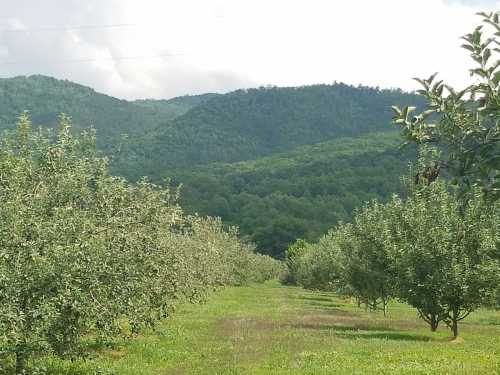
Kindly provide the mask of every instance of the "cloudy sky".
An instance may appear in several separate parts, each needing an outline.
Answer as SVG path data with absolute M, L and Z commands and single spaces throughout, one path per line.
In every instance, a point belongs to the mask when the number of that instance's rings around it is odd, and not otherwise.
M 225 92 L 239 88 L 266 85 L 292 86 L 341 81 L 346 83 L 385 87 L 398 87 L 408 90 L 417 88 L 410 77 L 427 76 L 436 71 L 441 72 L 444 79 L 457 86 L 468 82 L 469 61 L 466 52 L 460 48 L 460 36 L 472 30 L 479 20 L 475 11 L 500 9 L 500 1 L 492 0 L 189 0 L 0 0 L 0 78 L 21 75 L 42 74 L 70 80 L 93 87 L 98 91 L 122 98 L 168 98 L 181 95 L 208 92 Z

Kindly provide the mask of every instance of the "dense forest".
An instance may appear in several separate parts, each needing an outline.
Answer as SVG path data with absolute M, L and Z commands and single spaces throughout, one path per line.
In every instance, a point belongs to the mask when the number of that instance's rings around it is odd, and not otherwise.
M 339 83 L 332 85 L 320 85 L 291 88 L 265 87 L 256 89 L 241 90 L 214 97 L 194 107 L 186 113 L 159 127 L 142 138 L 130 142 L 122 169 L 130 178 L 135 179 L 145 173 L 155 179 L 163 177 L 168 169 L 179 167 L 189 168 L 195 165 L 216 162 L 234 162 L 253 159 L 279 152 L 287 152 L 296 147 L 343 137 L 357 137 L 369 132 L 382 131 L 390 131 L 391 104 L 403 105 L 415 102 L 423 102 L 417 96 L 404 93 L 399 90 L 382 90 L 364 87 L 354 87 Z
M 99 148 L 110 151 L 119 143 L 121 134 L 127 134 L 131 137 L 143 134 L 163 123 L 185 113 L 192 107 L 210 98 L 211 94 L 199 96 L 181 97 L 170 100 L 157 101 L 143 100 L 132 102 L 121 100 L 96 92 L 91 88 L 67 81 L 39 75 L 4 79 L 0 79 L 0 129 L 14 129 L 19 115 L 25 110 L 29 111 L 31 117 L 34 124 L 53 128 L 58 122 L 58 117 L 62 112 L 70 116 L 75 130 L 87 129 L 92 126 L 96 129 L 99 136 L 97 140 Z
M 384 199 L 400 189 L 399 177 L 406 168 L 411 150 L 399 151 L 400 140 L 390 124 L 391 105 L 424 104 L 418 96 L 397 90 L 385 90 L 341 84 L 286 88 L 269 87 L 236 91 L 224 95 L 214 94 L 181 97 L 168 100 L 138 100 L 131 102 L 110 97 L 78 84 L 42 76 L 32 76 L 0 80 L 0 129 L 12 129 L 19 113 L 27 109 L 35 125 L 54 127 L 61 111 L 70 116 L 77 131 L 93 125 L 97 133 L 97 145 L 111 160 L 111 171 L 134 182 L 145 176 L 155 183 L 164 183 L 166 178 L 175 186 L 181 185 L 181 201 L 187 212 L 219 216 L 229 223 L 240 226 L 242 235 L 257 244 L 260 251 L 282 258 L 289 243 L 299 236 L 313 241 L 328 228 L 340 221 L 350 220 L 353 209 L 365 200 L 377 197 Z
M 350 220 L 354 209 L 365 201 L 376 198 L 386 200 L 392 193 L 401 192 L 400 176 L 407 171 L 409 158 L 415 153 L 412 148 L 399 150 L 400 137 L 397 132 L 379 132 L 357 137 L 347 137 L 296 148 L 291 151 L 248 161 L 229 164 L 217 163 L 186 171 L 174 170 L 176 178 L 173 182 L 183 181 L 181 202 L 188 211 L 220 216 L 225 222 L 236 224 L 240 227 L 241 233 L 257 244 L 261 251 L 282 258 L 284 249 L 298 237 L 312 241 L 338 222 Z

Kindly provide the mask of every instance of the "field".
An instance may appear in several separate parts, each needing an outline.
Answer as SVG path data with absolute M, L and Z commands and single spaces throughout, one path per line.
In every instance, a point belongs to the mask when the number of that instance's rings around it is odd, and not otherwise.
M 402 304 L 392 302 L 387 319 L 380 313 L 365 312 L 354 304 L 329 293 L 306 291 L 300 288 L 282 286 L 276 282 L 269 282 L 262 285 L 228 288 L 215 293 L 205 305 L 182 305 L 172 318 L 165 321 L 157 330 L 118 345 L 111 349 L 99 350 L 87 361 L 62 361 L 50 358 L 44 361 L 51 374 L 212 374 L 459 374 L 500 374 L 500 312 L 482 310 L 473 314 L 462 323 L 460 339 L 451 342 L 449 330 L 443 326 L 435 333 L 431 333 L 423 322 L 418 319 L 414 310 Z

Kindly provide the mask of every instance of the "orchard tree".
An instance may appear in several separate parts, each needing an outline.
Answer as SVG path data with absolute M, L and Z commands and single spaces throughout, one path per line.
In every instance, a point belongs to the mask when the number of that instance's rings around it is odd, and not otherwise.
M 455 194 L 449 191 L 441 180 L 424 187 L 417 185 L 406 201 L 396 200 L 392 208 L 393 226 L 391 237 L 394 269 L 398 286 L 398 296 L 418 310 L 421 318 L 428 323 L 434 332 L 440 321 L 445 322 L 452 330 L 454 337 L 458 337 L 458 323 L 479 307 L 490 302 L 494 298 L 495 288 L 499 281 L 500 262 L 495 258 L 499 239 L 499 234 L 496 226 L 495 205 L 485 203 L 480 192 L 476 190 L 464 207 Z
M 92 337 L 98 340 L 110 340 L 118 334 L 130 335 L 168 315 L 178 300 L 200 301 L 204 299 L 208 290 L 223 285 L 237 285 L 252 281 L 260 281 L 276 276 L 281 269 L 279 262 L 254 254 L 252 247 L 239 241 L 236 228 L 226 229 L 219 218 L 185 217 L 176 202 L 178 193 L 150 184 L 146 179 L 134 184 L 107 174 L 107 161 L 95 152 L 93 132 L 85 132 L 79 136 L 71 135 L 69 118 L 61 115 L 59 132 L 53 136 L 32 129 L 28 115 L 22 114 L 15 133 L 3 135 L 0 145 L 0 300 L 0 353 L 7 353 L 14 361 L 16 374 L 24 374 L 34 353 L 52 353 L 62 357 L 77 355 L 83 350 L 81 337 Z
M 427 99 L 426 108 L 419 113 L 415 113 L 416 107 L 394 108 L 394 122 L 401 127 L 404 136 L 409 143 L 434 145 L 439 152 L 435 159 L 431 161 L 418 172 L 416 179 L 423 178 L 428 184 L 436 179 L 444 168 L 452 178 L 452 182 L 458 186 L 462 197 L 473 191 L 475 186 L 480 186 L 488 198 L 495 200 L 500 198 L 500 56 L 500 33 L 499 12 L 494 13 L 478 13 L 483 19 L 483 24 L 463 37 L 464 43 L 462 47 L 468 51 L 475 65 L 469 72 L 477 81 L 464 89 L 456 89 L 437 79 L 435 73 L 427 79 L 416 79 L 423 88 L 417 92 Z
M 387 312 L 388 301 L 395 295 L 393 276 L 391 272 L 392 266 L 392 260 L 387 246 L 388 240 L 387 209 L 384 205 L 374 201 L 356 212 L 353 223 L 339 227 L 336 239 L 340 252 L 340 258 L 339 263 L 343 265 L 341 273 L 345 288 L 349 290 L 360 300 L 373 310 L 377 309 L 380 303 L 385 316 Z
M 117 317 L 128 317 L 133 326 L 149 322 L 157 304 L 165 305 L 167 301 L 164 287 L 154 295 L 152 268 L 162 265 L 151 244 L 155 239 L 150 227 L 166 229 L 169 219 L 178 214 L 178 208 L 164 199 L 166 192 L 156 192 L 146 184 L 131 187 L 122 180 L 108 175 L 106 160 L 96 155 L 93 132 L 85 132 L 79 137 L 71 136 L 69 118 L 61 115 L 59 132 L 53 137 L 32 130 L 28 116 L 24 114 L 20 118 L 16 133 L 11 136 L 4 136 L 0 148 L 0 250 L 0 329 L 3 337 L 0 341 L 5 350 L 14 354 L 17 374 L 24 373 L 29 355 L 38 352 L 52 352 L 61 356 L 79 353 L 80 338 L 87 333 L 93 332 L 104 337 L 117 332 Z
M 299 238 L 293 243 L 289 245 L 285 253 L 285 262 L 288 269 L 287 274 L 286 283 L 294 285 L 297 283 L 297 275 L 299 267 L 299 259 L 303 254 L 308 244 L 305 240 Z
M 451 183 L 458 187 L 457 199 L 461 200 L 463 207 L 467 206 L 468 199 L 476 199 L 476 188 L 480 188 L 485 199 L 490 202 L 500 199 L 500 62 L 499 58 L 500 34 L 499 12 L 493 13 L 479 13 L 484 22 L 472 32 L 463 37 L 464 43 L 462 47 L 468 51 L 475 65 L 470 70 L 471 76 L 475 78 L 475 82 L 469 86 L 461 89 L 456 89 L 437 79 L 436 73 L 427 79 L 416 79 L 423 88 L 417 92 L 427 98 L 427 106 L 420 113 L 415 113 L 416 107 L 394 108 L 395 113 L 394 122 L 401 127 L 407 142 L 419 144 L 426 154 L 425 163 L 419 162 L 419 168 L 415 176 L 415 182 L 424 185 L 429 185 L 442 175 L 451 176 Z M 433 312 L 426 319 L 434 320 L 439 309 L 431 303 L 428 310 Z M 491 256 L 496 261 L 500 260 L 499 246 Z M 498 211 L 492 215 L 498 216 Z
M 340 270 L 338 260 L 338 250 L 335 240 L 332 236 L 336 236 L 336 232 L 330 231 L 315 244 L 307 244 L 294 259 L 295 261 L 295 268 L 297 283 L 306 288 L 312 289 L 339 292 Z

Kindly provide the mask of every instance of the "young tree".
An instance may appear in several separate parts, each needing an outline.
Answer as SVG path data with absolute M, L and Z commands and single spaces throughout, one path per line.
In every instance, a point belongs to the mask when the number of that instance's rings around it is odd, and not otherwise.
M 307 242 L 304 240 L 299 238 L 293 243 L 289 245 L 285 253 L 285 261 L 287 268 L 287 273 L 285 283 L 295 285 L 297 282 L 297 276 L 299 268 L 299 259 L 303 254 L 307 246 Z
M 296 274 L 297 283 L 305 288 L 329 291 L 338 291 L 339 285 L 340 272 L 338 260 L 338 248 L 333 237 L 336 233 L 332 231 L 326 234 L 317 244 L 307 244 L 301 251 L 298 257 L 295 258 Z
M 495 206 L 485 204 L 478 191 L 468 200 L 464 208 L 454 193 L 450 193 L 444 183 L 438 181 L 428 186 L 417 186 L 406 201 L 397 200 L 393 210 L 392 250 L 399 297 L 417 309 L 421 317 L 435 330 L 440 321 L 444 321 L 452 330 L 454 337 L 458 337 L 458 323 L 469 315 L 474 310 L 492 299 L 499 281 L 500 263 L 495 257 L 499 235 L 496 227 Z
M 373 310 L 377 309 L 379 304 L 382 304 L 382 310 L 386 316 L 389 299 L 395 296 L 393 277 L 391 271 L 392 260 L 387 245 L 388 238 L 387 217 L 388 211 L 385 205 L 374 201 L 357 211 L 352 225 L 348 225 L 340 229 L 337 244 L 340 249 L 343 268 L 342 274 L 345 283 L 354 293 L 356 297 L 362 301 Z

